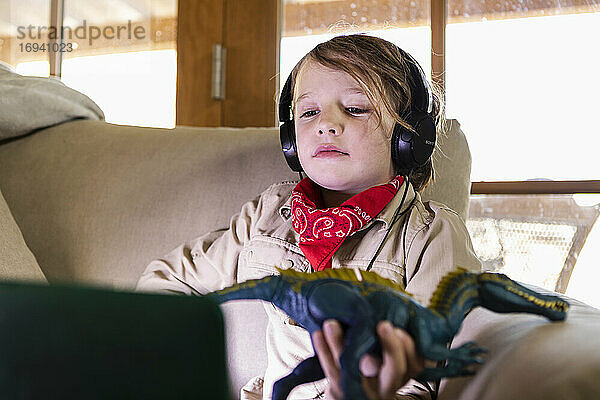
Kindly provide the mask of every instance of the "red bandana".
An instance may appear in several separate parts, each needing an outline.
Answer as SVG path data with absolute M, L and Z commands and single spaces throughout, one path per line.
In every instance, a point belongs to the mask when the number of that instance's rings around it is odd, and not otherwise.
M 331 261 L 333 255 L 341 245 L 345 238 L 361 228 L 383 210 L 397 193 L 404 180 L 403 176 L 397 176 L 388 183 L 372 187 L 354 196 L 337 207 L 321 209 L 323 202 L 320 190 L 310 179 L 306 178 L 299 182 L 292 192 L 291 207 L 293 228 L 300 236 L 300 248 L 316 271 L 321 271 L 332 266 Z

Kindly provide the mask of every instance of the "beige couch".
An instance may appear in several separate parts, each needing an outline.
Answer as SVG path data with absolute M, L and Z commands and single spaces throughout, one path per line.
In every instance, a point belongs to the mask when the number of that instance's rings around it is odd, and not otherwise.
M 101 115 L 95 120 L 73 120 L 30 133 L 13 130 L 0 145 L 0 189 L 6 201 L 0 197 L 0 239 L 2 246 L 0 257 L 0 274 L 5 279 L 48 280 L 50 284 L 64 281 L 104 286 L 120 290 L 132 290 L 139 275 L 150 261 L 167 253 L 178 245 L 207 231 L 226 227 L 229 219 L 241 206 L 273 182 L 298 178 L 287 167 L 280 151 L 277 128 L 249 128 L 245 129 L 178 127 L 172 130 L 113 125 L 102 121 Z M 490 350 L 486 362 L 474 377 L 456 378 L 443 382 L 439 399 L 583 399 L 600 398 L 600 312 L 572 300 L 573 305 L 566 323 L 550 324 L 540 317 L 525 315 L 499 315 L 483 310 L 471 312 L 453 346 L 475 339 Z M 233 394 L 251 377 L 260 373 L 266 362 L 264 348 L 264 311 L 257 302 L 243 302 L 224 306 L 227 327 L 228 363 Z M 470 158 L 464 137 L 457 122 L 452 120 L 435 162 L 438 172 L 437 182 L 423 195 L 446 203 L 465 216 L 468 199 Z M 0 118 L 0 139 L 7 123 Z M 69 119 L 82 117 L 70 114 Z

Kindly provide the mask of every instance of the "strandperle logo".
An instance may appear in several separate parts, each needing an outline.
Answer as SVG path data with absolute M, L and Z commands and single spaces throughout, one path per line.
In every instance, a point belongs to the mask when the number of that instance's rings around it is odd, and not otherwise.
M 60 28 L 44 26 L 36 26 L 30 25 L 17 27 L 17 39 L 24 40 L 30 39 L 34 40 L 45 39 L 66 39 L 71 40 L 75 39 L 88 40 L 89 45 L 92 46 L 94 40 L 102 38 L 110 40 L 113 39 L 136 39 L 140 40 L 146 38 L 146 30 L 142 25 L 134 26 L 130 19 L 126 25 L 106 26 L 100 27 L 93 25 L 88 25 L 85 19 L 81 25 L 74 28 L 68 26 L 64 26 Z

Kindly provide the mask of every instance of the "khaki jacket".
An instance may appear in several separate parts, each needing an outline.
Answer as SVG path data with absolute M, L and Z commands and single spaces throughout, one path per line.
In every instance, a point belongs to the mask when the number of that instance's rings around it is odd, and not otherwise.
M 309 272 L 312 268 L 298 246 L 299 238 L 291 224 L 291 193 L 297 182 L 284 182 L 271 186 L 255 199 L 243 205 L 240 213 L 232 217 L 228 228 L 208 233 L 178 247 L 161 259 L 151 261 L 138 282 L 136 290 L 192 295 L 203 294 L 251 279 L 277 274 L 275 267 Z M 412 208 L 393 227 L 371 270 L 382 276 L 401 284 L 422 304 L 427 305 L 430 297 L 442 277 L 458 266 L 477 272 L 481 271 L 481 264 L 475 255 L 467 229 L 458 214 L 442 204 L 434 202 L 423 203 L 410 185 L 401 212 L 414 201 Z M 263 377 L 257 377 L 242 388 L 241 399 L 270 399 L 273 382 L 290 372 L 300 361 L 314 354 L 308 332 L 295 324 L 285 314 L 270 303 L 264 304 L 268 316 L 267 339 L 268 365 Z M 384 236 L 405 189 L 404 182 L 397 194 L 378 216 L 346 239 L 331 260 L 333 269 L 342 267 L 366 269 Z M 298 399 L 324 398 L 326 380 L 299 386 L 289 398 Z M 401 392 L 414 394 L 410 398 L 430 398 L 428 393 L 412 380 Z

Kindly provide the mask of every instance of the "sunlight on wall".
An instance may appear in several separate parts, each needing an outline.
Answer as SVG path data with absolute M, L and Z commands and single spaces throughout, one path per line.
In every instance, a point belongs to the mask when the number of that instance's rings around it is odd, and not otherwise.
M 97 103 L 105 114 L 107 122 L 118 124 L 171 128 L 175 127 L 175 109 L 177 58 L 175 50 L 161 50 L 157 51 L 146 51 L 72 58 L 63 61 L 62 81 L 68 86 L 85 94 Z
M 600 53 L 591 38 L 600 36 L 600 13 L 590 13 L 469 23 L 451 24 L 447 25 L 447 116 L 458 120 L 469 141 L 473 159 L 472 180 L 523 180 L 537 178 L 558 180 L 597 179 L 600 165 L 596 160 L 600 141 L 600 129 L 593 116 L 594 110 L 600 109 L 600 80 L 594 78 L 594 71 L 600 70 Z
M 107 122 L 118 124 L 170 128 L 175 127 L 176 81 L 176 50 L 161 50 L 159 51 L 147 51 L 80 57 L 63 60 L 61 81 L 68 86 L 90 97 L 103 111 Z M 48 62 L 28 62 L 19 64 L 16 69 L 18 73 L 23 75 L 48 76 L 49 70 Z
M 20 63 L 15 67 L 15 71 L 21 75 L 28 76 L 49 77 L 49 61 L 37 61 L 35 62 L 26 62 Z

